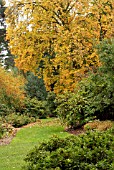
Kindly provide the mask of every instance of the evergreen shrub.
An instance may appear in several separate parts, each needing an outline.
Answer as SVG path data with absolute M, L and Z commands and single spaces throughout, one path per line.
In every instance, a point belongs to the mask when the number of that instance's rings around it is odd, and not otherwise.
M 114 137 L 113 135 L 114 133 L 113 129 L 105 132 L 105 133 L 97 131 L 89 131 L 85 134 L 83 134 L 79 136 L 73 136 L 73 135 L 63 139 L 64 138 L 52 137 L 49 141 L 41 143 L 40 145 L 36 147 L 26 156 L 25 160 L 27 164 L 25 165 L 27 166 L 22 169 L 31 170 L 82 170 L 113 170 L 114 166 L 114 156 L 113 158 L 114 152 Z
M 36 98 L 31 98 L 33 99 L 27 98 L 26 97 L 25 103 L 24 114 L 29 116 L 32 117 L 30 116 L 37 118 L 46 118 L 48 115 L 49 111 L 47 107 L 47 102 L 45 101 L 40 101 Z

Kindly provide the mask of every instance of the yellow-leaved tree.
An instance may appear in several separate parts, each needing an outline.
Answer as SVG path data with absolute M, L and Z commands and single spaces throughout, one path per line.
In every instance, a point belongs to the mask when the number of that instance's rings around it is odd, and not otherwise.
M 96 53 L 95 46 L 97 44 L 105 38 L 110 38 L 114 36 L 114 0 L 48 0 L 28 0 L 12 1 L 10 0 L 10 5 L 6 11 L 6 20 L 8 25 L 7 30 L 7 40 L 9 40 L 9 44 L 11 51 L 13 55 L 18 56 L 15 60 L 16 66 L 20 69 L 26 71 L 31 71 L 38 75 L 42 75 L 44 79 L 46 87 L 48 91 L 52 90 L 56 93 L 58 93 L 70 90 L 73 91 L 77 82 L 84 77 L 89 70 L 94 69 L 100 65 L 99 58 Z

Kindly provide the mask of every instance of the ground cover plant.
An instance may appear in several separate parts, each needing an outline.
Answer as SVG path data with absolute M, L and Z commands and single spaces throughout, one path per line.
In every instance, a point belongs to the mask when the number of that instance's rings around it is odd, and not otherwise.
M 57 119 L 43 119 L 45 120 L 40 120 L 36 125 L 32 126 L 33 125 L 26 127 L 28 128 L 22 128 L 18 131 L 16 135 L 13 139 L 11 143 L 9 145 L 1 146 L 0 147 L 0 169 L 3 170 L 13 170 L 13 169 L 17 170 L 21 170 L 21 166 L 25 165 L 23 160 L 26 156 L 27 152 L 29 152 L 34 146 L 38 145 L 38 143 L 42 141 L 46 141 L 51 137 L 54 135 L 56 135 L 62 137 L 69 136 L 70 134 L 64 131 L 64 127 L 61 126 Z

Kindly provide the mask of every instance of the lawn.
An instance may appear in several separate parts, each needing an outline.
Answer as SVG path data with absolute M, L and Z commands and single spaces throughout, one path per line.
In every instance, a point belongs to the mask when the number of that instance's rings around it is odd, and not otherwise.
M 21 170 L 22 165 L 24 165 L 24 161 L 23 160 L 26 156 L 27 153 L 33 148 L 41 142 L 45 140 L 47 140 L 54 135 L 56 135 L 60 137 L 65 137 L 70 135 L 70 134 L 64 131 L 64 127 L 62 127 L 57 119 L 46 119 L 33 126 L 29 126 L 25 128 L 21 128 L 17 133 L 10 144 L 6 146 L 0 146 L 0 170 Z

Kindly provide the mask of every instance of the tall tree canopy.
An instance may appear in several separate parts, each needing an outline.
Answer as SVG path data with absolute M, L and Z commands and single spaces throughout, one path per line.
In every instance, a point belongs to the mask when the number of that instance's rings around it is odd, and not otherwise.
M 15 61 L 18 68 L 24 70 L 25 72 L 30 70 L 36 74 L 43 76 L 47 90 L 53 90 L 57 93 L 62 92 L 68 90 L 73 90 L 77 81 L 78 81 L 84 76 L 86 72 L 100 65 L 99 58 L 96 54 L 95 50 L 94 45 L 97 44 L 105 38 L 110 38 L 114 36 L 114 0 L 52 0 L 26 0 L 14 1 L 10 0 L 11 5 L 7 8 L 6 13 L 8 26 L 7 31 L 7 37 L 11 51 L 13 55 L 17 56 Z

